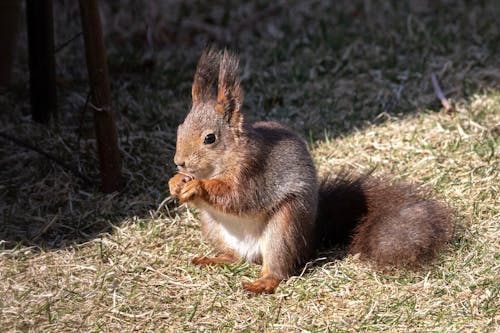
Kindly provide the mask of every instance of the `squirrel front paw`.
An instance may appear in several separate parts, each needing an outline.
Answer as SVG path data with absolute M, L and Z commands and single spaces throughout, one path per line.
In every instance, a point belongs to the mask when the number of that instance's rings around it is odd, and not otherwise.
M 172 196 L 177 197 L 179 197 L 179 195 L 182 189 L 192 178 L 184 174 L 178 173 L 177 173 L 170 179 L 168 183 L 170 192 Z
M 202 180 L 194 179 L 189 181 L 181 188 L 180 192 L 177 196 L 182 203 L 194 200 L 197 197 L 203 197 L 203 195 L 205 191 L 202 184 Z

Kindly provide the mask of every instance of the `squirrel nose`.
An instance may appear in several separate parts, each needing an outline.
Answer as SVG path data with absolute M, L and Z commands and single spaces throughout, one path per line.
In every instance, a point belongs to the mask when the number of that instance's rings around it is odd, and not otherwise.
M 175 155 L 174 158 L 174 162 L 178 168 L 184 168 L 185 166 L 185 161 L 180 158 L 178 157 L 180 156 Z

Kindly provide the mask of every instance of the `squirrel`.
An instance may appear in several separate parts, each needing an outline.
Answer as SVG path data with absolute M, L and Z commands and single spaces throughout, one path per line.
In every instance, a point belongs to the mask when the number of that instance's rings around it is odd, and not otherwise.
M 310 259 L 321 246 L 346 243 L 349 252 L 382 265 L 416 266 L 431 258 L 451 237 L 450 211 L 443 203 L 431 199 L 416 185 L 396 183 L 368 174 L 355 176 L 345 171 L 336 176 L 330 175 L 319 181 L 312 157 L 305 142 L 285 126 L 276 122 L 268 121 L 251 124 L 246 122 L 242 113 L 243 95 L 239 74 L 239 59 L 233 52 L 206 48 L 199 59 L 192 86 L 192 108 L 178 128 L 174 161 L 178 171 L 169 181 L 169 189 L 173 197 L 199 210 L 202 235 L 215 249 L 218 255 L 213 257 L 195 257 L 192 262 L 198 265 L 228 264 L 241 260 L 262 265 L 261 277 L 253 282 L 243 282 L 243 288 L 252 293 L 273 293 L 281 281 L 293 275 Z

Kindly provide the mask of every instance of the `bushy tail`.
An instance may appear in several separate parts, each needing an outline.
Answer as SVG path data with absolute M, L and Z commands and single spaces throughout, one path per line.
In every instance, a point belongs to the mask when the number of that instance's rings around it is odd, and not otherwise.
M 329 246 L 336 244 L 347 244 L 350 253 L 359 253 L 363 259 L 371 260 L 378 264 L 387 265 L 417 265 L 433 257 L 440 248 L 451 238 L 451 221 L 449 209 L 443 204 L 429 198 L 423 189 L 411 184 L 394 184 L 386 179 L 373 177 L 369 174 L 356 177 L 344 172 L 336 177 L 326 177 L 320 185 L 318 221 L 317 226 L 318 237 L 322 245 Z

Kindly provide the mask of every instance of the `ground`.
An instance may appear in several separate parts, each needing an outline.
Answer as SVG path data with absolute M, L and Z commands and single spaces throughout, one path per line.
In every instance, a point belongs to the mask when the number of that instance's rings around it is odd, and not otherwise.
M 474 1 L 278 1 L 270 6 L 266 1 L 232 2 L 167 1 L 141 2 L 123 0 L 101 5 L 119 132 L 125 182 L 122 191 L 106 195 L 100 192 L 92 114 L 84 111 L 88 85 L 76 1 L 55 1 L 56 52 L 59 114 L 48 127 L 30 121 L 25 29 L 20 32 L 12 87 L 0 94 L 0 166 L 0 302 L 2 331 L 106 331 L 299 331 L 492 332 L 500 330 L 499 287 L 499 223 L 500 49 L 500 2 L 492 0 Z M 197 214 L 168 198 L 167 180 L 172 175 L 176 127 L 189 109 L 191 80 L 200 51 L 210 43 L 235 49 L 240 55 L 245 96 L 244 111 L 248 120 L 276 120 L 287 124 L 307 140 L 321 175 L 347 168 L 362 171 L 376 167 L 375 173 L 428 186 L 434 197 L 447 203 L 454 212 L 454 237 L 435 261 L 417 270 L 375 268 L 352 255 L 334 261 L 330 252 L 321 253 L 297 276 L 284 281 L 273 295 L 248 297 L 240 283 L 258 277 L 259 267 L 243 263 L 202 269 L 189 263 L 192 258 L 212 251 L 200 238 Z M 6 135 L 31 144 L 84 173 L 91 181 L 80 180 L 73 172 L 10 139 Z M 430 81 L 433 72 L 456 112 L 445 113 Z

